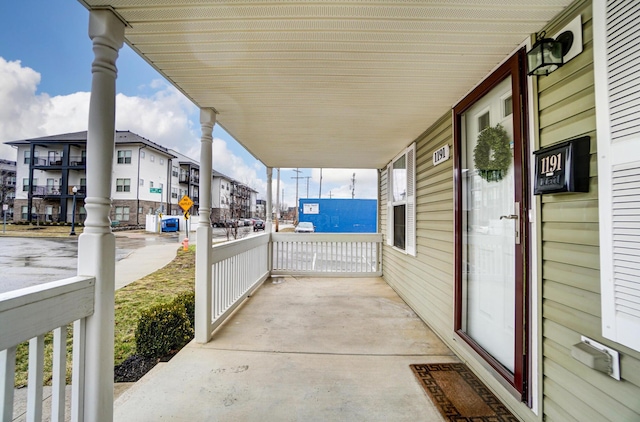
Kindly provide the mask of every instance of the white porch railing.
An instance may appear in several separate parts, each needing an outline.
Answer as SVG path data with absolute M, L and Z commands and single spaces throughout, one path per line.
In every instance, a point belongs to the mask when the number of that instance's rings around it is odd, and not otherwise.
M 273 256 L 272 275 L 295 275 L 357 277 L 382 275 L 380 259 L 382 240 L 382 234 L 377 233 L 371 234 L 327 234 L 315 233 L 311 234 L 297 233 L 272 233 L 272 252 Z
M 258 236 L 219 244 L 212 247 L 212 273 L 211 282 L 212 302 L 211 306 L 212 330 L 219 326 L 235 308 L 269 277 L 268 253 L 269 235 L 264 234 Z
M 72 420 L 83 420 L 84 352 L 86 340 L 85 321 L 94 311 L 95 277 L 75 277 L 66 279 L 0 294 L 0 405 L 2 421 L 13 421 L 15 364 L 17 346 L 29 339 L 29 364 L 26 420 L 37 421 L 42 419 L 44 359 L 44 336 L 53 330 L 52 398 L 51 421 L 65 421 L 65 395 L 67 326 L 73 322 L 73 355 L 71 413 Z

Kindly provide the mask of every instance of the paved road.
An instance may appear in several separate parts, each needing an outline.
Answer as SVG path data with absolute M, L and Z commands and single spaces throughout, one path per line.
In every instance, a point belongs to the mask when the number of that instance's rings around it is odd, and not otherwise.
M 0 293 L 75 276 L 77 269 L 77 238 L 18 238 L 2 237 L 0 241 Z M 116 259 L 121 260 L 136 250 L 151 245 L 173 243 L 178 246 L 178 234 L 172 235 L 164 234 L 160 236 L 152 236 L 144 235 L 136 236 L 132 233 L 133 237 L 116 236 Z

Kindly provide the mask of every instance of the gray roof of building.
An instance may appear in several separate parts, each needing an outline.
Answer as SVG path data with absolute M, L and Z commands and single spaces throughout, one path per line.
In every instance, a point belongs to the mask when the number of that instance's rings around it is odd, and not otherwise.
M 42 137 L 25 139 L 5 142 L 5 144 L 14 146 L 25 145 L 34 143 L 53 144 L 76 143 L 86 143 L 87 139 L 87 131 L 83 131 L 79 132 L 68 133 Z M 170 157 L 174 158 L 177 157 L 166 148 L 139 135 L 129 131 L 116 131 L 115 140 L 115 144 L 140 143 L 164 153 Z

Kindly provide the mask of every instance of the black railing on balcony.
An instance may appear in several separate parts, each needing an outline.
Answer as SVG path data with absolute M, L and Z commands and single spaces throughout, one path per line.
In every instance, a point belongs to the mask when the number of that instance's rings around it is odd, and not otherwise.
M 31 187 L 31 192 L 33 196 L 60 196 L 61 194 L 60 188 L 57 186 L 49 186 L 47 185 L 41 186 L 36 185 Z
M 72 166 L 86 166 L 86 157 L 82 156 L 70 156 L 69 159 L 69 165 Z
M 54 197 L 61 196 L 63 189 L 58 186 L 40 185 L 36 185 L 31 187 L 31 192 L 33 196 L 37 196 Z M 83 186 L 78 188 L 76 195 L 84 197 L 86 194 L 86 187 Z M 73 196 L 73 187 L 69 186 L 67 195 Z
M 182 183 L 189 183 L 189 175 L 185 174 L 180 174 L 179 178 L 179 182 Z
M 31 159 L 32 163 L 32 165 L 37 166 L 45 166 L 49 165 L 48 163 L 48 159 L 44 158 L 35 157 Z

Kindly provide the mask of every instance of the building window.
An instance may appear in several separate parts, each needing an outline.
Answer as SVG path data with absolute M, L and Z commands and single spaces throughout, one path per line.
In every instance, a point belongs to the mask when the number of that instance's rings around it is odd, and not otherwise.
M 160 165 L 163 165 L 164 163 L 164 159 L 162 158 L 161 157 L 159 161 Z
M 25 150 L 24 153 L 24 164 L 30 164 L 30 150 Z
M 414 183 L 415 177 L 415 144 L 412 144 L 388 166 L 387 171 L 388 218 L 387 237 L 387 244 L 412 255 L 416 255 L 415 238 L 415 187 Z
M 120 164 L 130 164 L 131 162 L 131 150 L 118 150 L 117 153 L 117 163 Z
M 118 221 L 129 221 L 129 207 L 125 206 L 116 206 L 115 209 L 115 220 Z
M 126 179 L 117 179 L 116 182 L 116 191 L 119 192 L 130 192 L 130 179 L 128 178 Z
M 28 218 L 28 206 L 22 206 L 21 209 L 21 217 L 23 220 L 27 220 Z
M 178 171 L 178 167 L 174 166 L 172 168 L 172 176 L 174 177 L 178 177 L 179 175 Z
M 155 162 L 155 157 L 152 153 L 150 156 L 150 160 L 151 162 Z
M 29 191 L 29 179 L 27 178 L 23 178 L 23 184 L 22 182 L 23 187 L 23 191 Z
M 154 187 L 154 183 L 155 182 L 151 181 L 149 183 L 150 188 L 153 188 Z
M 178 196 L 178 192 L 177 188 L 170 188 L 172 189 L 171 196 L 173 198 L 177 198 Z
M 140 151 L 140 158 L 143 159 L 145 158 L 145 151 Z
M 144 179 L 139 179 L 139 186 L 144 186 Z

